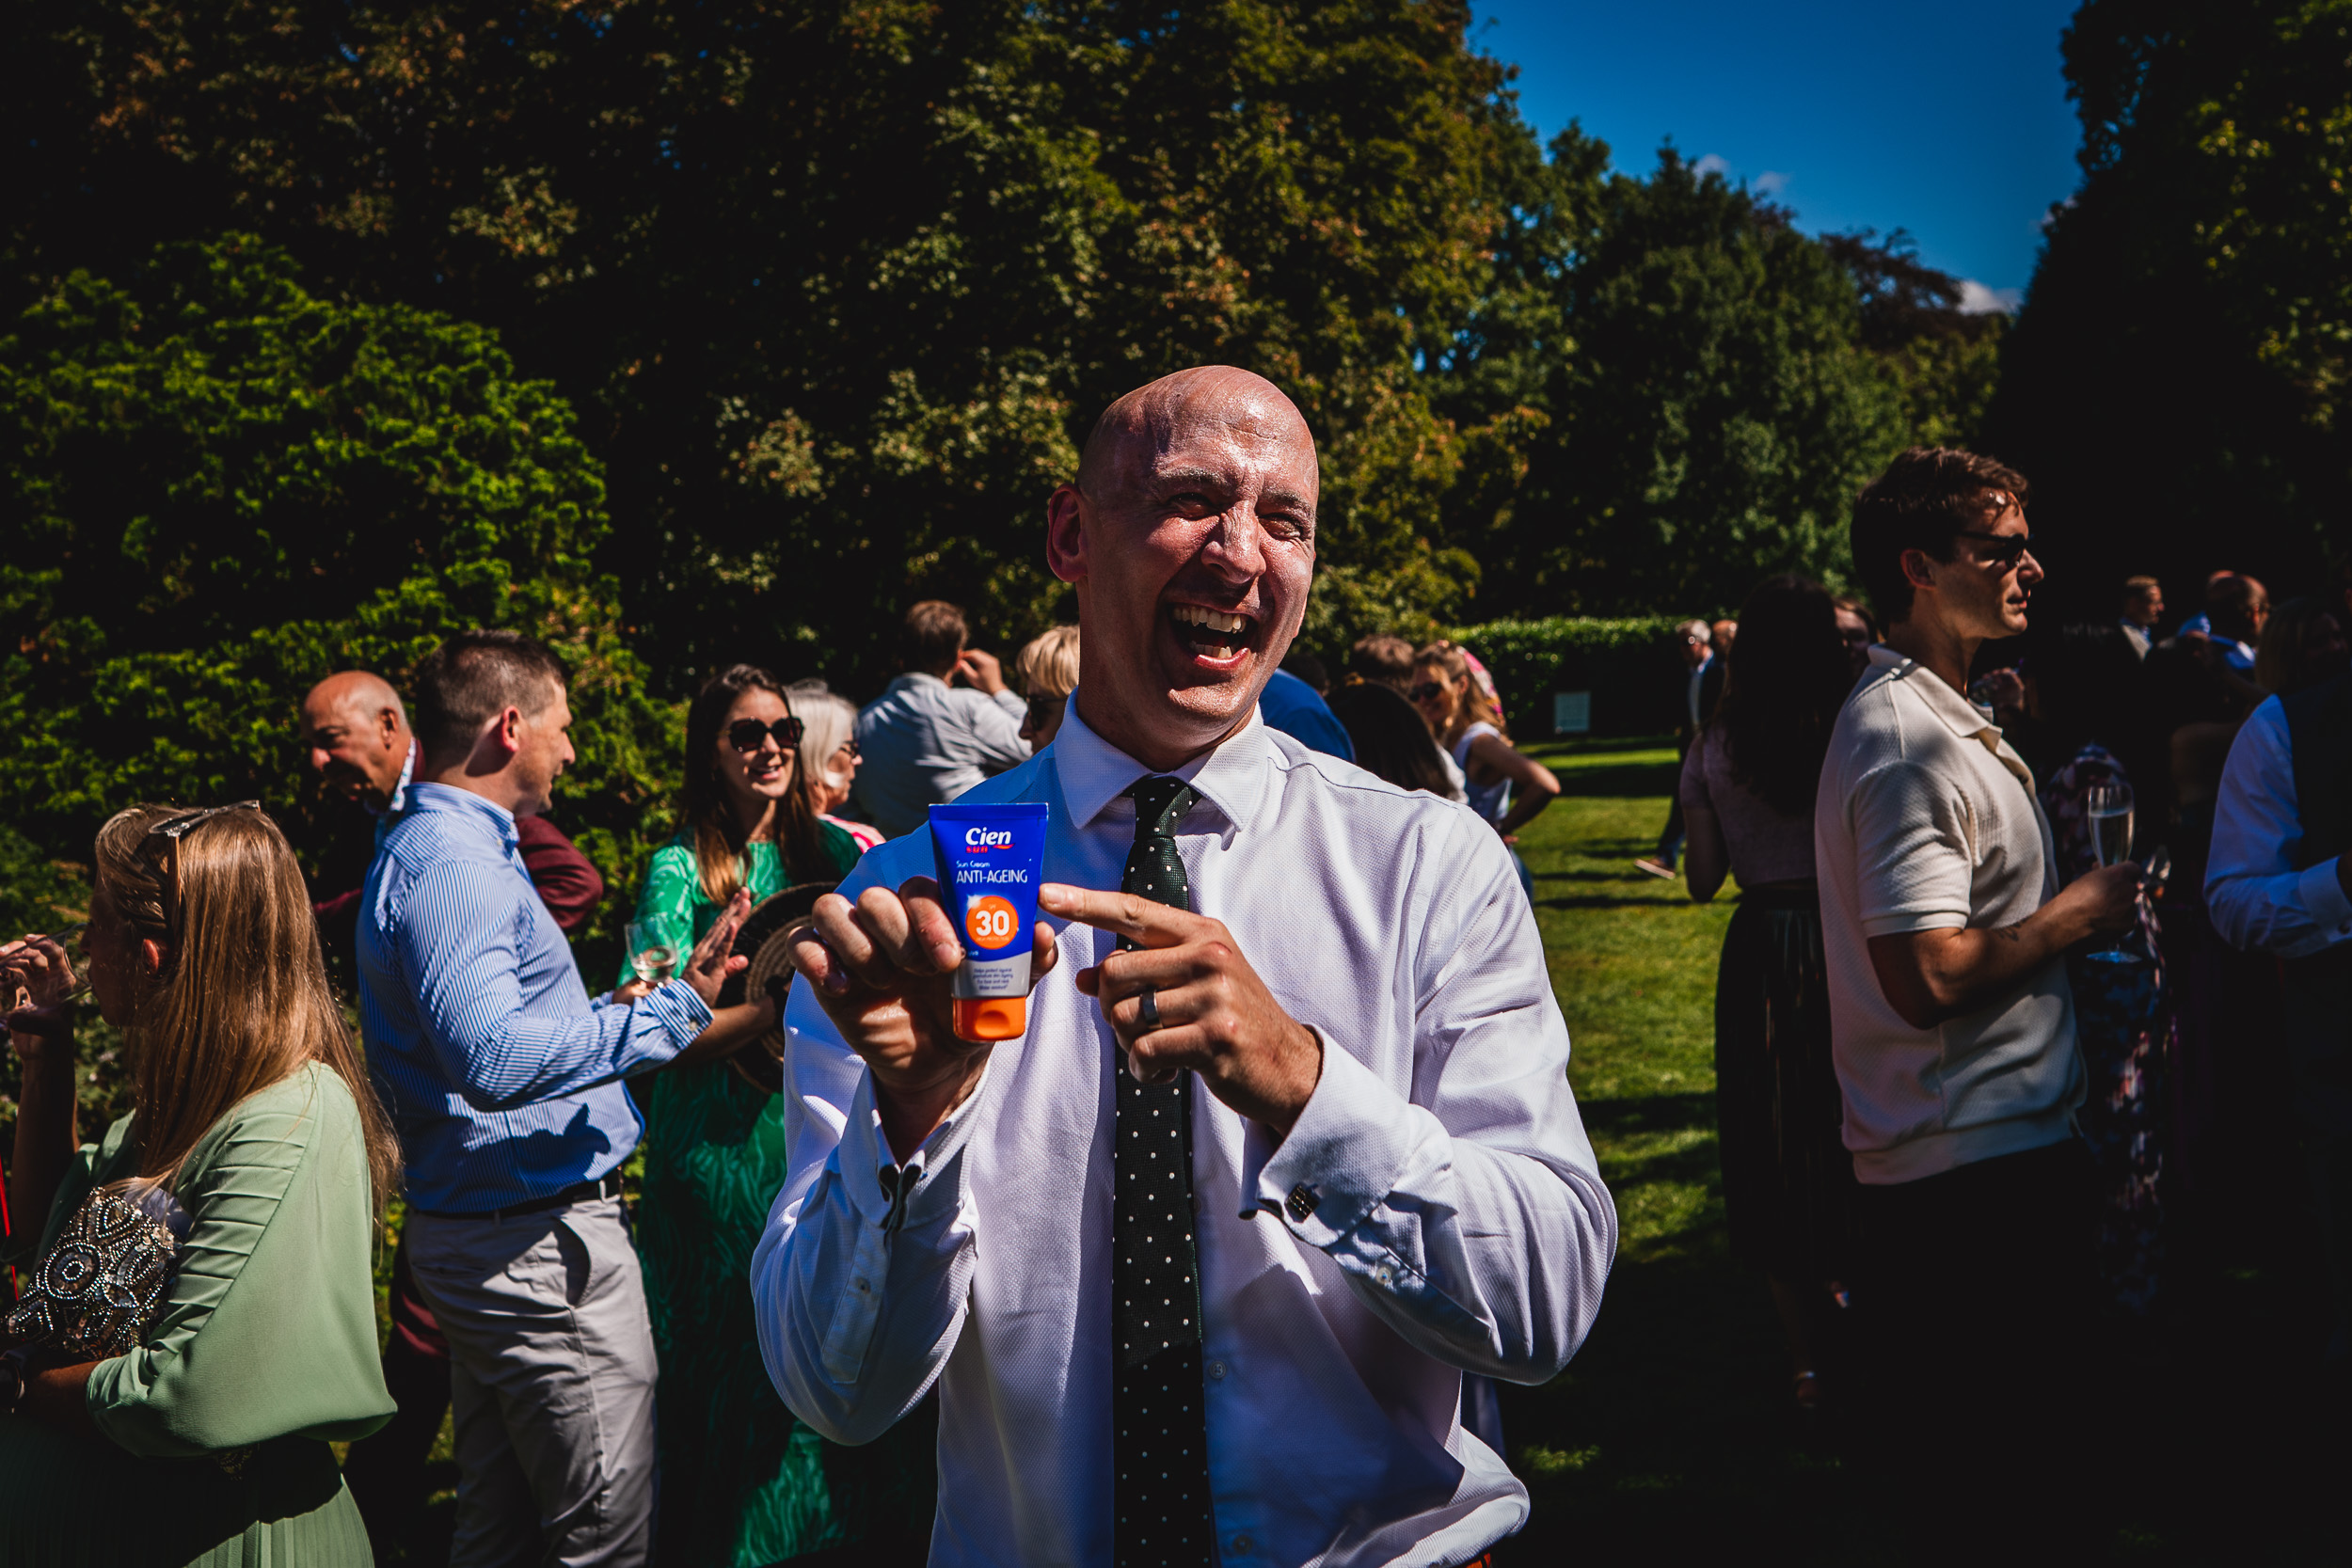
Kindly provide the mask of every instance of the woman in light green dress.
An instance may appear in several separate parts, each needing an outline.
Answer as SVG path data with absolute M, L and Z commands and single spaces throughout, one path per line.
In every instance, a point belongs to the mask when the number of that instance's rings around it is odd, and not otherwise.
M 301 874 L 276 826 L 251 806 L 202 814 L 143 805 L 115 816 L 99 834 L 97 883 L 84 944 L 93 1001 L 132 1041 L 135 1108 L 95 1145 L 76 1147 L 71 958 L 54 940 L 29 939 L 0 951 L 0 987 L 32 1000 L 6 1020 L 24 1076 L 9 1186 L 23 1231 L 9 1250 L 27 1295 L 0 1348 L 0 1565 L 128 1568 L 274 1563 L 345 1568 L 373 1563 L 366 1532 L 327 1443 L 372 1433 L 394 1411 L 380 1376 L 370 1263 L 381 1199 L 397 1180 L 397 1148 L 328 987 Z M 71 1247 L 53 1260 L 49 1249 L 93 1194 L 104 1189 L 164 1226 L 176 1240 L 171 1273 L 134 1347 L 92 1360 L 58 1328 L 75 1296 Z M 39 1317 L 45 1284 L 60 1309 Z
M 747 1276 L 752 1253 L 787 1170 L 784 1126 L 778 1100 L 723 1060 L 664 1069 L 647 1080 L 645 1166 L 637 1234 L 660 1372 L 658 1417 L 662 1487 L 658 1558 L 668 1568 L 751 1568 L 859 1539 L 866 1506 L 830 1477 L 826 1445 L 792 1418 L 773 1389 L 757 1351 Z M 653 855 L 635 910 L 641 940 L 686 953 L 743 887 L 756 903 L 795 883 L 839 880 L 861 853 L 849 833 L 818 818 L 795 764 L 800 730 L 780 683 L 758 668 L 737 665 L 708 681 L 689 710 L 681 831 Z

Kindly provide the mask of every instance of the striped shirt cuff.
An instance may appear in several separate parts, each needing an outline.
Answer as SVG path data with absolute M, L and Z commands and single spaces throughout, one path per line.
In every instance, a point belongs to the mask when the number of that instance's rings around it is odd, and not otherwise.
M 655 989 L 638 1003 L 670 1037 L 675 1048 L 682 1051 L 694 1040 L 714 1017 L 711 1010 L 687 982 L 673 980 Z

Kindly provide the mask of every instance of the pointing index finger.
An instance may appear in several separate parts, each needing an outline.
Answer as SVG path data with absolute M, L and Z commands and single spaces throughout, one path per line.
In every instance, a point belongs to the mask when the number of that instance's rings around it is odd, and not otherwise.
M 1048 881 L 1039 888 L 1039 904 L 1046 913 L 1126 937 L 1145 947 L 1176 946 L 1191 939 L 1200 917 L 1189 911 L 1174 908 L 1131 894 L 1095 890 Z

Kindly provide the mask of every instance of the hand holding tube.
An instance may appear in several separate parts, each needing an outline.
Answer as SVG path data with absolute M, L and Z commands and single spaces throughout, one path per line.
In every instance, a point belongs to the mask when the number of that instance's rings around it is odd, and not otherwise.
M 963 948 L 934 879 L 916 876 L 894 890 L 868 886 L 853 903 L 838 894 L 827 895 L 815 904 L 814 923 L 792 937 L 792 960 L 845 1041 L 865 1059 L 874 1078 L 877 1102 L 894 1155 L 903 1161 L 972 1091 L 993 1046 L 959 1039 L 953 1029 L 952 974 L 964 961 Z M 1052 929 L 1040 921 L 1034 928 L 1031 987 L 1058 961 Z

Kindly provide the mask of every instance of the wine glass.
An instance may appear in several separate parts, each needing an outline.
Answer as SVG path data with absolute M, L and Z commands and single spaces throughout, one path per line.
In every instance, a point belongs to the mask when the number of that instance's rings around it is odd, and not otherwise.
M 2085 807 L 2094 857 L 2102 867 L 2116 865 L 2131 857 L 2134 825 L 2134 798 L 2130 785 L 2120 780 L 2088 785 L 2085 794 Z M 2135 956 L 2124 948 L 2121 932 L 2109 943 L 2088 954 L 2090 958 L 2109 961 L 2125 960 Z
M 674 976 L 677 955 L 659 922 L 633 921 L 626 924 L 625 943 L 632 969 L 641 981 L 657 986 Z

